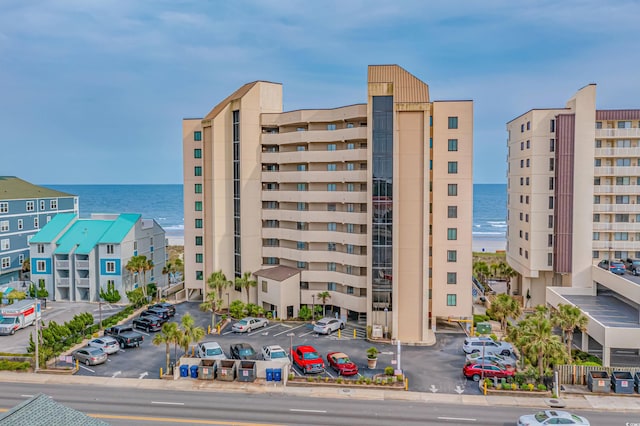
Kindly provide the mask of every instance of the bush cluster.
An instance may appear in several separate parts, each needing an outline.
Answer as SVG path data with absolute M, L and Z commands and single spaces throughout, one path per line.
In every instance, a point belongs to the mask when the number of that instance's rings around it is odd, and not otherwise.
M 27 370 L 31 367 L 30 361 L 17 362 L 19 361 L 12 361 L 0 359 L 0 370 L 18 371 L 22 371 Z

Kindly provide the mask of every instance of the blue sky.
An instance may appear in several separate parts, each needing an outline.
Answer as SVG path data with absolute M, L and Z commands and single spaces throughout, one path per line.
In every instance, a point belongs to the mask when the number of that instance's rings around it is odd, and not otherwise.
M 0 175 L 15 175 L 36 184 L 124 183 L 182 183 L 181 118 L 204 116 L 213 106 L 247 81 L 264 80 L 284 83 L 284 110 L 336 107 L 366 101 L 366 76 L 368 64 L 398 64 L 428 84 L 432 100 L 470 99 L 474 101 L 474 183 L 506 183 L 506 122 L 531 108 L 560 107 L 584 84 L 598 83 L 597 107 L 601 109 L 640 108 L 640 54 L 638 50 L 639 0 L 498 1 L 352 0 L 345 1 L 277 0 L 194 1 L 182 0 L 49 0 L 1 0 L 0 13 Z

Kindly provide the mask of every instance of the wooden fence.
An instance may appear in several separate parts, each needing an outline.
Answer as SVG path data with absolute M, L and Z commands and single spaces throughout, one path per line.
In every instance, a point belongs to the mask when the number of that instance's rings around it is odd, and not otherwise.
M 605 371 L 611 376 L 614 371 L 627 371 L 634 375 L 640 371 L 640 367 L 611 367 L 593 366 L 571 365 L 560 365 L 556 367 L 556 371 L 558 371 L 560 384 L 577 385 L 587 385 L 587 373 L 590 371 Z

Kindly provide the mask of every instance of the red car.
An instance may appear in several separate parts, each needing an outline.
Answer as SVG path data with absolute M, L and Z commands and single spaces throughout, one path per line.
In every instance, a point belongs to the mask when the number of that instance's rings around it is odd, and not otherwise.
M 497 365 L 484 364 L 484 377 L 487 378 L 487 377 L 491 378 L 495 377 L 500 378 L 512 378 L 515 372 L 515 369 L 505 369 L 500 367 Z M 466 378 L 471 379 L 475 381 L 479 381 L 482 376 L 483 368 L 483 364 L 468 364 L 463 367 L 463 373 Z
M 314 347 L 307 345 L 293 346 L 292 356 L 293 354 L 293 363 L 298 366 L 302 370 L 304 374 L 311 373 L 324 373 L 325 365 L 322 359 Z
M 337 373 L 339 375 L 349 376 L 358 374 L 358 368 L 356 364 L 351 361 L 347 355 L 341 352 L 331 352 L 327 354 L 327 359 L 329 366 L 333 368 Z

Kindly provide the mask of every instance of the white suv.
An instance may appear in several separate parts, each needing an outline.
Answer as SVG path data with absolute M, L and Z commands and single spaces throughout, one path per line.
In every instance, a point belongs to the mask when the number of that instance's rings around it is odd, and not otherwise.
M 289 361 L 288 356 L 285 350 L 281 347 L 277 345 L 267 345 L 262 347 L 262 354 L 263 360 L 272 361 L 278 361 L 287 362 Z
M 512 356 L 513 352 L 513 347 L 510 343 L 506 342 L 495 341 L 489 337 L 469 337 L 464 340 L 463 346 L 463 350 L 466 354 L 477 353 L 482 353 L 483 349 L 485 354 L 498 354 L 506 356 Z

